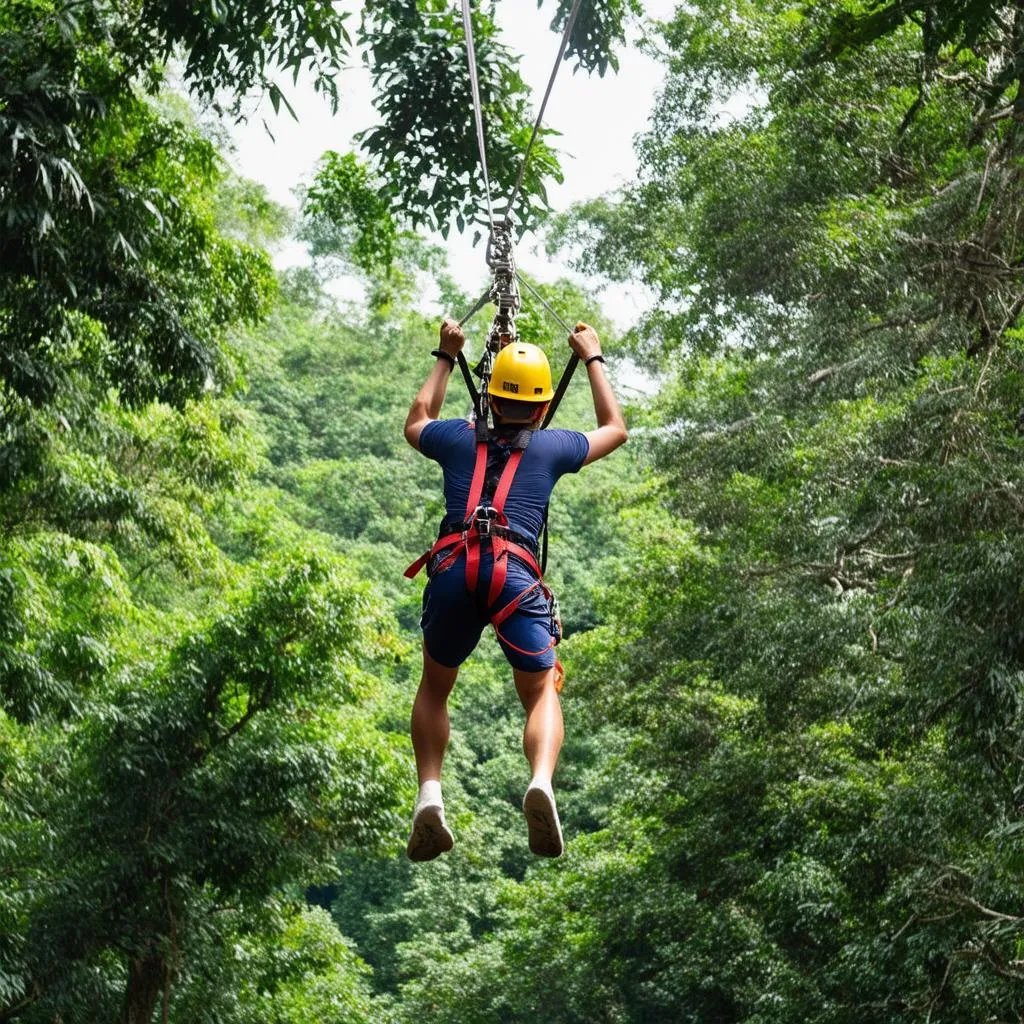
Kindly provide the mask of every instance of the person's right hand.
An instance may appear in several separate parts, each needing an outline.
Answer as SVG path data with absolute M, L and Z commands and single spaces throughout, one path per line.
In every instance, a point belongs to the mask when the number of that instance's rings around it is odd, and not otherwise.
M 454 358 L 463 348 L 465 341 L 465 336 L 458 322 L 450 318 L 445 318 L 440 329 L 440 349 Z
M 584 362 L 591 357 L 601 354 L 601 346 L 596 331 L 591 327 L 582 322 L 578 322 L 575 330 L 568 338 L 569 344 L 575 354 Z

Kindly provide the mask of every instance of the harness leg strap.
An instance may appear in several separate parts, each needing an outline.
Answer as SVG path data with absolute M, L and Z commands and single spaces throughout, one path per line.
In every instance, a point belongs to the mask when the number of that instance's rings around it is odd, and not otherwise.
M 493 554 L 493 561 L 491 579 L 488 594 L 487 603 L 489 608 L 498 600 L 504 588 L 507 577 L 508 553 L 508 544 L 502 537 L 494 536 L 491 541 Z

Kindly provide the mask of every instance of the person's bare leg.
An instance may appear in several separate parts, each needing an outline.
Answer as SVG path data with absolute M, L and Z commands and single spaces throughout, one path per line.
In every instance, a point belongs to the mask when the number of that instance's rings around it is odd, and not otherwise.
M 539 672 L 514 671 L 516 689 L 527 715 L 523 746 L 532 771 L 532 778 L 523 801 L 523 810 L 528 822 L 530 850 L 541 856 L 559 856 L 563 850 L 563 841 L 552 788 L 552 779 L 564 737 L 564 730 L 560 702 L 555 687 L 555 668 Z
M 447 700 L 457 678 L 458 670 L 441 665 L 431 657 L 423 646 L 423 672 L 413 707 L 411 732 L 420 785 L 407 852 L 410 859 L 416 861 L 430 860 L 452 848 L 453 837 L 446 824 L 440 785 L 441 767 L 449 736 Z
M 459 669 L 442 666 L 431 657 L 424 646 L 423 651 L 423 673 L 412 711 L 411 732 L 418 773 L 418 780 L 421 785 L 428 780 L 440 780 L 443 757 L 449 740 L 449 718 L 447 708 L 447 701 L 456 681 Z
M 527 716 L 523 742 L 524 752 L 530 764 L 534 779 L 551 782 L 564 737 L 563 721 L 559 698 L 555 688 L 555 668 L 536 672 L 527 672 L 517 669 L 513 670 L 516 689 Z

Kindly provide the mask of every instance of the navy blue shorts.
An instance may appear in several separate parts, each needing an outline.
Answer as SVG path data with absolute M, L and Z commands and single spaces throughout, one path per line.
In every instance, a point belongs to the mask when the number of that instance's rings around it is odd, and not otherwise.
M 485 553 L 482 558 L 477 593 L 472 595 L 466 587 L 465 554 L 443 572 L 431 577 L 424 591 L 421 624 L 427 651 L 434 660 L 447 667 L 458 667 L 472 653 L 489 621 L 486 605 L 492 563 L 490 553 Z M 507 659 L 514 668 L 531 672 L 553 668 L 556 659 L 552 644 L 555 628 L 551 604 L 541 587 L 535 587 L 512 614 L 501 623 L 498 640 Z M 535 577 L 516 556 L 509 556 L 505 586 L 493 609 L 500 610 L 535 582 Z M 438 563 L 444 558 L 439 554 L 432 562 Z

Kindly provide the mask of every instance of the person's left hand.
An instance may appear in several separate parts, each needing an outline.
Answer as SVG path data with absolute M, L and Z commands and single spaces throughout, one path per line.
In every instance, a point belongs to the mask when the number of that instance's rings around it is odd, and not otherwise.
M 588 359 L 601 354 L 601 346 L 596 330 L 582 322 L 578 322 L 575 331 L 569 335 L 568 341 L 570 346 L 577 356 L 584 362 Z
M 465 341 L 465 336 L 457 321 L 450 318 L 445 318 L 440 329 L 440 349 L 454 358 L 463 348 Z

